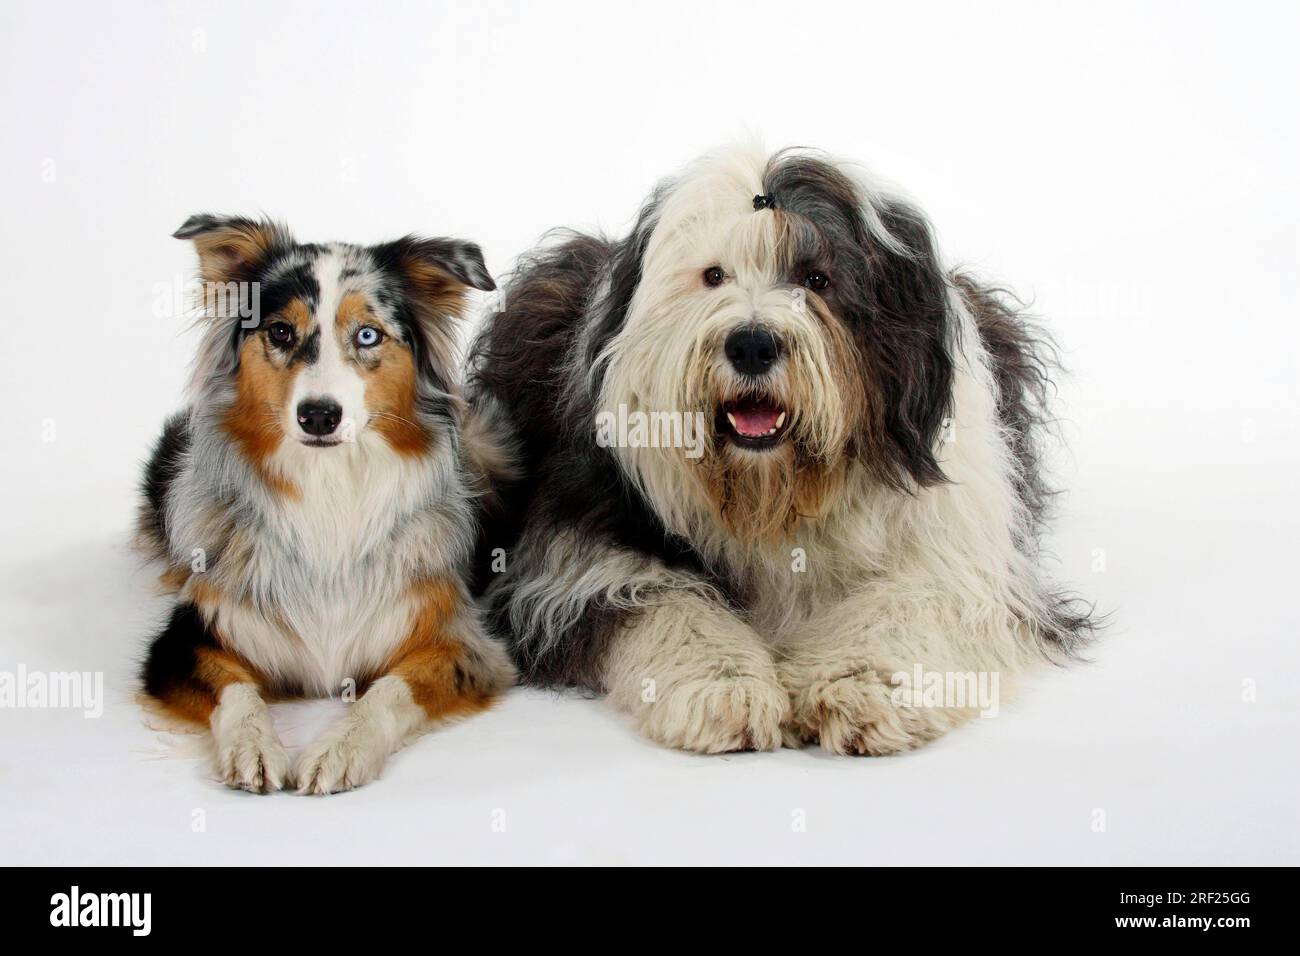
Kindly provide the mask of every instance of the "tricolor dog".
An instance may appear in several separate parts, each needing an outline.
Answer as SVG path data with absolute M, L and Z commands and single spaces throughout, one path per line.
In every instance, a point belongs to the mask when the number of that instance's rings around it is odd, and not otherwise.
M 473 542 L 473 497 L 455 363 L 455 328 L 470 289 L 493 289 L 477 245 L 453 240 L 409 238 L 374 246 L 297 243 L 284 227 L 268 221 L 197 215 L 175 233 L 196 245 L 203 288 L 224 293 L 205 296 L 202 339 L 186 408 L 167 423 L 145 471 L 138 539 L 166 568 L 162 580 L 176 595 L 175 609 L 147 652 L 142 675 L 145 694 L 172 715 L 211 728 L 220 774 L 231 786 L 264 793 L 293 783 L 300 792 L 324 794 L 360 786 L 377 776 L 389 755 L 433 722 L 482 710 L 515 678 L 506 651 L 486 636 L 462 579 Z M 272 725 L 266 701 L 289 697 L 347 696 L 353 688 L 360 697 L 292 768 Z

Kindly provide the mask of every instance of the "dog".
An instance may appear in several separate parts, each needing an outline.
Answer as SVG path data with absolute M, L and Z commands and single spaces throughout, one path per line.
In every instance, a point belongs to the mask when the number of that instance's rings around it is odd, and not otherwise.
M 770 154 L 747 145 L 707 154 L 653 190 L 628 236 L 615 240 L 573 232 L 556 234 L 520 261 L 498 310 L 488 315 L 468 357 L 472 412 L 508 451 L 483 526 L 475 574 L 487 611 L 529 683 L 602 692 L 647 736 L 666 746 L 707 753 L 817 744 L 835 754 L 891 755 L 933 740 L 981 709 L 960 694 L 933 694 L 933 677 L 991 677 L 1006 688 L 1041 661 L 1071 658 L 1093 631 L 1092 611 L 1048 583 L 1038 569 L 1038 542 L 1048 497 L 1039 462 L 1055 350 L 1010 296 L 944 264 L 925 216 L 910 200 L 851 165 L 805 149 Z M 700 447 L 660 439 L 655 421 L 699 426 Z
M 231 787 L 265 793 L 295 782 L 301 793 L 326 794 L 357 787 L 376 777 L 387 757 L 432 722 L 483 710 L 516 676 L 504 647 L 487 637 L 463 579 L 474 540 L 474 479 L 461 427 L 464 409 L 456 369 L 456 328 L 470 289 L 494 289 L 477 245 L 460 241 L 411 237 L 375 246 L 297 243 L 282 224 L 245 218 L 195 215 L 174 234 L 197 248 L 203 302 L 202 337 L 186 409 L 168 421 L 144 471 L 137 543 L 166 566 L 161 580 L 177 599 L 169 621 L 149 646 L 141 675 L 145 699 L 177 718 L 211 728 L 220 776 Z M 268 699 L 335 696 L 355 701 L 344 716 L 306 749 L 292 771 L 267 709 Z

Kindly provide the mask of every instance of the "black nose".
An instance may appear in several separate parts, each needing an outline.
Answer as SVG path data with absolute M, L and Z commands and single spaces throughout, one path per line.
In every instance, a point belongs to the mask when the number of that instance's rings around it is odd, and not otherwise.
M 337 429 L 342 417 L 342 409 L 336 402 L 318 399 L 301 402 L 297 409 L 297 419 L 303 431 L 314 436 L 322 436 L 331 434 Z
M 724 350 L 728 359 L 737 372 L 746 375 L 758 376 L 767 372 L 780 355 L 780 345 L 774 334 L 765 328 L 757 326 L 749 326 L 733 331 L 725 341 Z

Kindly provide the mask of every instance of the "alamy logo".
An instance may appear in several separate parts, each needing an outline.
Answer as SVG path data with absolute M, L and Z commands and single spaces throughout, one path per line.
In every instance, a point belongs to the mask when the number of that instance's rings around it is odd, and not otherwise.
M 632 411 L 622 402 L 616 412 L 602 411 L 596 415 L 596 443 L 603 448 L 686 448 L 686 458 L 698 459 L 705 453 L 706 423 L 703 412 L 659 411 L 652 412 Z
M 149 936 L 151 929 L 151 893 L 81 893 L 78 886 L 73 885 L 69 893 L 58 893 L 51 897 L 50 924 L 55 927 L 131 927 L 134 936 Z
M 0 709 L 81 709 L 85 718 L 99 718 L 103 712 L 103 672 L 58 672 L 28 671 L 25 665 L 19 664 L 16 672 L 0 671 Z
M 153 312 L 157 317 L 166 318 L 184 315 L 192 307 L 213 318 L 224 319 L 238 318 L 243 329 L 257 328 L 260 324 L 260 282 L 218 282 L 184 279 L 177 275 L 171 282 L 156 283 L 153 288 L 154 298 Z
M 999 710 L 1000 676 L 998 672 L 925 671 L 918 663 L 911 672 L 899 671 L 891 674 L 891 700 L 896 706 L 918 708 L 965 708 L 978 709 L 982 718 L 997 717 Z

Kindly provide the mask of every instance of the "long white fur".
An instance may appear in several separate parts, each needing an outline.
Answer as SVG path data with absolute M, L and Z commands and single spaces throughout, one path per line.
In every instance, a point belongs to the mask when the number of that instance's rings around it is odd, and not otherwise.
M 621 462 L 668 528 L 686 537 L 709 560 L 732 574 L 755 599 L 739 609 L 701 595 L 699 582 L 653 561 L 562 541 L 541 542 L 558 577 L 536 581 L 512 600 L 512 612 L 540 623 L 551 641 L 559 642 L 583 600 L 597 593 L 616 596 L 616 606 L 644 608 L 615 640 L 603 674 L 611 701 L 634 716 L 642 731 L 668 745 L 709 752 L 736 748 L 745 730 L 754 746 L 772 746 L 774 712 L 789 742 L 815 738 L 833 752 L 891 753 L 936 737 L 969 715 L 969 709 L 904 707 L 894 701 L 890 676 L 919 664 L 927 670 L 997 671 L 1003 687 L 1044 654 L 1034 622 L 1047 620 L 1032 564 L 1016 546 L 1030 535 L 1029 518 L 1012 485 L 1015 468 L 996 416 L 996 386 L 973 317 L 952 288 L 953 426 L 935 450 L 949 483 L 905 493 L 881 486 L 860 463 L 851 466 L 828 512 L 804 522 L 778 545 L 739 540 L 720 525 L 682 450 L 620 449 Z M 690 409 L 726 373 L 718 353 L 727 330 L 755 315 L 793 344 L 785 387 L 799 393 L 810 434 L 823 438 L 828 452 L 840 442 L 838 395 L 824 372 L 824 332 L 771 271 L 771 217 L 748 212 L 749 198 L 761 192 L 768 155 L 753 148 L 714 153 L 692 166 L 670 187 L 643 262 L 642 278 L 624 326 L 596 361 L 605 371 L 600 409 Z M 878 242 L 895 245 L 875 209 L 891 193 L 847 165 L 842 167 L 860 183 L 863 210 Z M 698 295 L 699 274 L 722 258 L 735 271 L 721 297 Z M 720 660 L 739 668 L 747 687 L 738 691 L 736 674 L 719 672 Z M 647 679 L 659 688 L 652 703 L 641 699 Z M 806 572 L 794 571 L 796 547 L 806 555 Z M 773 708 L 776 691 L 789 703 L 786 709 Z
M 782 744 L 782 727 L 790 712 L 790 700 L 778 677 L 771 654 L 760 636 L 717 602 L 682 592 L 643 611 L 633 634 L 616 641 L 605 663 L 605 679 L 611 703 L 633 715 L 635 725 L 651 738 L 685 749 L 711 753 L 742 749 L 774 750 Z

